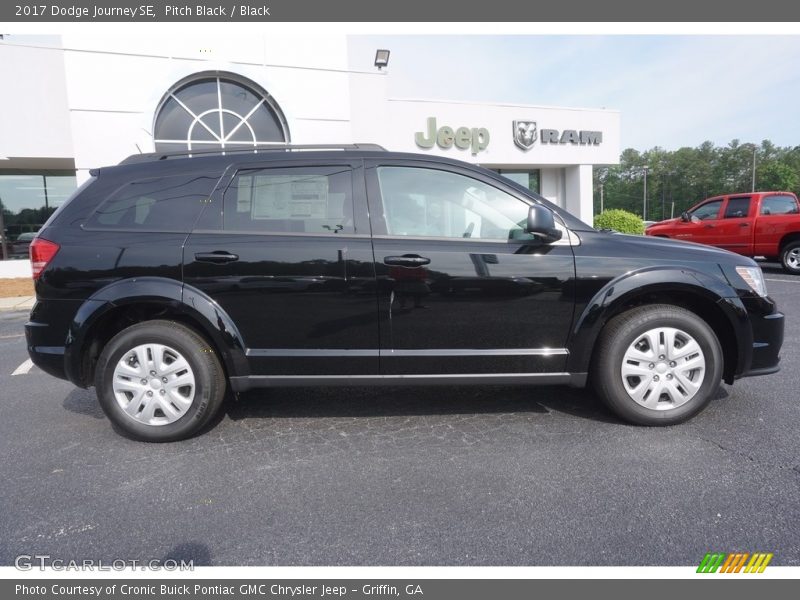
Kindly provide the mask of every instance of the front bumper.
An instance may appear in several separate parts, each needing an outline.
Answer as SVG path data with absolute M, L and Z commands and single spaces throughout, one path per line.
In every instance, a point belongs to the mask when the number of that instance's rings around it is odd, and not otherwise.
M 784 335 L 784 315 L 778 311 L 775 302 L 769 298 L 759 298 L 751 297 L 742 299 L 742 303 L 747 311 L 752 331 L 752 350 L 750 363 L 748 368 L 738 375 L 738 377 L 750 377 L 770 374 L 779 371 L 780 353 Z

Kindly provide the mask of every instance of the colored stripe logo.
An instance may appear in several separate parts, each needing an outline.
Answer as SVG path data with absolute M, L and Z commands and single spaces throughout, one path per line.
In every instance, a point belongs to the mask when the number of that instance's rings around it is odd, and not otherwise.
M 696 571 L 698 573 L 763 573 L 766 568 L 771 561 L 774 555 L 773 553 L 707 553 L 702 560 Z

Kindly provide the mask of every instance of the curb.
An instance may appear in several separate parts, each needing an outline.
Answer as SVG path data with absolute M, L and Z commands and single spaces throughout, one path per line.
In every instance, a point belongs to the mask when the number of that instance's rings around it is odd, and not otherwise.
M 29 311 L 35 302 L 35 296 L 24 296 L 22 297 L 0 298 L 0 312 L 9 311 Z

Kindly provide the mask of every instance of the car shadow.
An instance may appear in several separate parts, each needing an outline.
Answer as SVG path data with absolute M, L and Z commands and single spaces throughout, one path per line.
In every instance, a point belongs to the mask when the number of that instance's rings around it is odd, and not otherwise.
M 251 418 L 279 419 L 284 418 L 372 417 L 513 413 L 533 413 L 546 414 L 557 412 L 591 420 L 612 423 L 621 423 L 591 391 L 557 386 L 492 386 L 470 387 L 415 386 L 405 387 L 276 388 L 253 390 L 228 399 L 224 407 L 224 414 L 232 420 Z
M 372 417 L 517 413 L 549 414 L 554 412 L 603 423 L 626 424 L 609 410 L 590 388 L 582 389 L 563 386 L 474 386 L 427 386 L 399 387 L 302 387 L 259 389 L 236 395 L 229 392 L 220 411 L 201 429 L 200 434 L 212 430 L 226 417 L 236 421 L 245 419 Z M 62 402 L 63 409 L 99 420 L 106 419 L 93 391 L 75 388 Z M 720 386 L 712 400 L 727 399 L 729 394 L 725 386 Z
M 780 263 L 764 262 L 759 261 L 759 265 L 761 268 L 763 273 L 768 274 L 775 274 L 773 275 L 781 274 L 785 275 L 789 274 L 785 271 Z
M 96 419 L 101 420 L 106 418 L 98 402 L 93 389 L 88 390 L 79 388 L 74 388 L 66 397 L 62 403 L 63 408 L 71 412 L 91 417 Z

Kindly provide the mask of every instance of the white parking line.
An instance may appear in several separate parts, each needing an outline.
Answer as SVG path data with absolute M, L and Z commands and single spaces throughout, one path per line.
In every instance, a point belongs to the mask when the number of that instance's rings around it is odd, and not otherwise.
M 789 283 L 800 284 L 800 280 L 794 281 L 795 280 L 781 279 L 775 279 L 765 278 L 765 281 L 776 282 Z
M 11 375 L 14 376 L 19 375 L 26 374 L 34 367 L 33 363 L 31 359 L 27 359 L 14 370 Z

